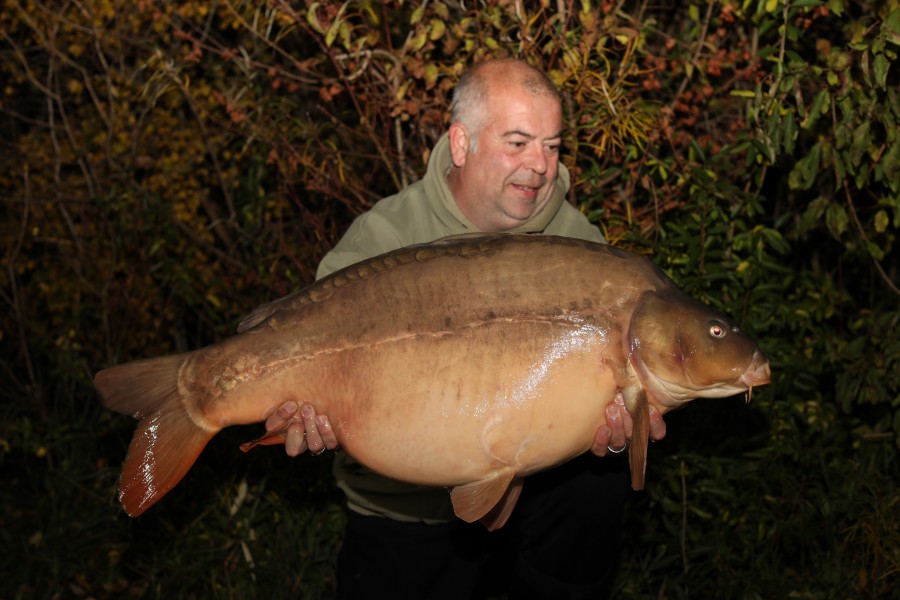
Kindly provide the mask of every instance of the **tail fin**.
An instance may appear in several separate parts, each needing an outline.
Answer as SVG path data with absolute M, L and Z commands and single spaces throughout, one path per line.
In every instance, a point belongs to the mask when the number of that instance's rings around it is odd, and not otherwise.
M 140 515 L 176 485 L 191 467 L 205 446 L 217 431 L 204 428 L 193 420 L 185 407 L 183 398 L 177 387 L 178 372 L 188 355 L 176 355 L 131 362 L 101 371 L 95 377 L 94 382 L 108 408 L 134 417 L 140 421 L 131 442 L 119 483 L 119 498 L 126 512 L 133 517 Z

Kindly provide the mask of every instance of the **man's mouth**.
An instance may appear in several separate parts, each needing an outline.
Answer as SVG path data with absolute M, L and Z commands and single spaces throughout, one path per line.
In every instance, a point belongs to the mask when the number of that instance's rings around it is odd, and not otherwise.
M 541 186 L 532 186 L 520 184 L 512 183 L 512 187 L 518 190 L 527 194 L 532 195 L 536 194 L 540 187 Z

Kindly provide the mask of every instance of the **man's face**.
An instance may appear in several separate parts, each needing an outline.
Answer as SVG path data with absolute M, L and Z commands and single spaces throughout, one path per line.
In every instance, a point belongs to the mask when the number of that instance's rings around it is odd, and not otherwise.
M 470 148 L 471 135 L 461 123 L 452 124 L 450 132 L 454 167 L 449 176 L 450 187 L 463 214 L 482 230 L 489 232 L 511 230 L 527 221 L 548 204 L 558 173 L 559 149 L 562 123 L 561 108 L 557 100 L 549 96 L 531 94 L 515 86 L 505 90 L 493 85 L 488 96 L 484 123 L 479 133 L 476 149 Z

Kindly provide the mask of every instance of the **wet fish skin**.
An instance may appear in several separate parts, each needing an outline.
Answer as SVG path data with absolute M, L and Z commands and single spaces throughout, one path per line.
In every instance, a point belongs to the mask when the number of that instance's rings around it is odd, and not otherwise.
M 229 425 L 262 421 L 284 401 L 311 402 L 319 413 L 327 414 L 343 447 L 361 462 L 388 476 L 418 484 L 453 487 L 453 508 L 462 519 L 485 521 L 490 528 L 502 526 L 517 498 L 523 476 L 560 463 L 589 449 L 608 403 L 622 389 L 636 425 L 631 448 L 632 486 L 642 488 L 651 404 L 663 413 L 699 396 L 723 397 L 769 382 L 769 365 L 757 347 L 725 316 L 687 297 L 649 260 L 605 245 L 549 236 L 493 235 L 445 240 L 392 252 L 344 269 L 286 298 L 261 306 L 241 323 L 238 335 L 185 355 L 137 361 L 99 372 L 94 381 L 108 407 L 141 419 L 123 468 L 119 496 L 128 514 L 140 515 L 178 482 L 214 433 Z

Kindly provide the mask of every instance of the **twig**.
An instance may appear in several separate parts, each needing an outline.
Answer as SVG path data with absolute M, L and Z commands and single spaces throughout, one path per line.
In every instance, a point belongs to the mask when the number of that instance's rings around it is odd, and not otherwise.
M 717 2 L 713 1 L 708 4 L 703 26 L 697 44 L 695 51 L 688 64 L 694 66 L 697 62 L 704 45 L 709 26 L 712 16 L 712 11 Z M 686 74 L 673 98 L 671 103 L 672 107 L 686 88 L 692 76 L 692 72 Z
M 560 23 L 567 23 L 567 8 L 566 4 L 564 0 L 557 0 L 557 11 L 560 16 Z
M 371 120 L 364 109 L 357 94 L 355 94 L 341 61 L 337 59 L 337 55 L 325 46 L 319 35 L 306 25 L 304 21 L 299 20 L 299 15 L 297 15 L 298 22 L 316 41 L 323 53 L 328 56 L 340 79 L 348 96 L 360 118 L 360 124 L 366 135 L 376 149 L 384 168 L 391 179 L 396 189 L 401 189 L 402 178 L 395 169 L 395 160 L 392 160 L 374 128 Z M 395 70 L 399 76 L 400 61 L 395 59 Z M 408 40 L 412 33 L 410 32 L 407 36 Z M 394 80 L 399 81 L 399 77 Z
M 764 112 L 767 116 L 773 108 L 776 102 L 778 90 L 783 77 L 785 67 L 784 60 L 786 52 L 786 48 L 790 2 L 785 2 L 783 9 L 783 15 L 784 25 L 779 50 L 779 55 L 777 63 L 778 67 L 778 73 L 775 79 L 772 83 L 769 90 L 769 102 Z M 754 48 L 754 57 L 756 55 Z
M 39 380 L 36 374 L 31 356 L 26 328 L 27 320 L 21 309 L 21 304 L 17 282 L 17 276 L 13 266 L 23 245 L 29 220 L 31 193 L 29 172 L 27 165 L 23 169 L 23 179 L 25 191 L 23 202 L 23 209 L 22 222 L 15 246 L 9 254 L 7 262 L 7 268 L 10 285 L 10 297 L 3 293 L 3 298 L 10 306 L 11 312 L 15 317 L 23 356 L 28 377 L 32 390 L 34 399 L 37 403 L 42 414 L 45 414 L 44 399 Z
M 843 186 L 849 210 L 860 236 L 865 242 L 870 243 L 870 242 L 858 217 L 846 177 L 843 182 Z M 886 284 L 896 295 L 900 296 L 900 289 L 892 282 L 890 278 L 884 270 L 880 263 L 875 257 L 870 255 L 876 269 Z
M 177 73 L 169 73 L 170 78 L 178 87 L 186 101 L 191 106 L 191 111 L 200 130 L 203 143 L 214 170 L 229 213 L 227 219 L 222 219 L 219 215 L 215 205 L 205 194 L 201 195 L 201 202 L 210 219 L 210 226 L 227 248 L 233 248 L 233 241 L 228 231 L 222 223 L 234 220 L 236 216 L 236 211 L 232 196 L 230 187 L 225 177 L 216 152 L 211 143 L 212 136 L 209 134 L 201 114 L 201 109 Z

